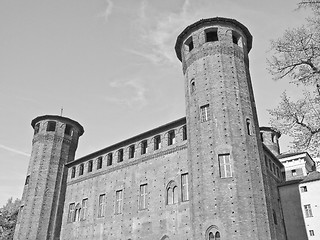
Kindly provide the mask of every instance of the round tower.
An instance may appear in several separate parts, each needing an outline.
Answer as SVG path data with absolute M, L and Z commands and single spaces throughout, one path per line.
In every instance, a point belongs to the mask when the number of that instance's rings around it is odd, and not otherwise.
M 245 239 L 271 239 L 270 229 L 264 183 L 265 179 L 262 159 L 263 151 L 259 140 L 259 130 L 257 117 L 249 70 L 248 54 L 252 45 L 252 36 L 246 27 L 237 21 L 232 19 L 216 17 L 217 18 L 203 19 L 189 26 L 178 36 L 175 48 L 177 56 L 182 63 L 185 82 L 186 113 L 188 134 L 188 159 L 190 180 L 192 239 L 221 239 Z
M 83 127 L 77 122 L 71 119 L 64 117 L 52 115 L 40 116 L 32 120 L 31 124 L 34 130 L 34 134 L 32 144 L 32 151 L 27 173 L 22 199 L 22 203 L 15 231 L 14 240 L 38 240 L 59 239 L 66 188 L 67 170 L 64 164 L 74 160 L 79 138 L 84 132 Z
M 275 130 L 270 127 L 260 127 L 260 135 L 262 143 L 264 143 L 267 148 L 276 156 L 280 155 L 279 139 L 281 135 L 281 133 Z

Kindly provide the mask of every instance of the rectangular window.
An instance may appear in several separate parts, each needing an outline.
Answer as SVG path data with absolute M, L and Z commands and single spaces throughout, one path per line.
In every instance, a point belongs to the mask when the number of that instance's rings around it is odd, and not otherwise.
M 230 154 L 219 154 L 218 157 L 220 172 L 220 176 L 221 178 L 225 178 L 232 177 L 232 170 L 230 158 Z
M 272 170 L 272 163 L 270 158 L 269 160 L 269 168 L 271 172 Z
M 171 145 L 175 144 L 175 131 L 173 130 L 169 132 L 168 133 L 168 146 Z
M 81 215 L 81 219 L 84 220 L 87 218 L 87 211 L 88 205 L 87 207 L 88 198 L 84 199 L 82 201 L 82 208 Z
M 74 178 L 76 173 L 76 167 L 72 167 L 71 172 L 71 178 Z
M 277 225 L 277 218 L 275 210 L 273 210 L 273 214 L 274 224 Z
M 105 194 L 101 194 L 100 196 L 99 194 L 98 210 L 98 218 L 104 217 L 105 211 Z
M 147 184 L 144 184 L 140 185 L 139 203 L 139 208 L 140 210 L 148 208 L 147 207 Z
M 30 176 L 31 175 L 27 175 L 25 182 L 25 185 L 28 185 L 29 184 Z
M 301 186 L 300 188 L 301 192 L 307 192 L 307 186 Z
M 309 204 L 305 205 L 304 204 L 305 213 L 306 217 L 313 217 L 311 207 L 311 205 Z
M 160 135 L 156 136 L 154 138 L 154 150 L 157 150 L 161 148 L 161 139 Z
M 187 140 L 187 130 L 186 125 L 184 125 L 182 131 L 183 129 L 183 136 L 182 137 L 183 141 L 186 140 Z
M 116 201 L 115 212 L 116 214 L 120 214 L 122 213 L 123 197 L 123 190 L 119 190 L 117 191 L 116 192 Z
M 141 155 L 146 154 L 148 149 L 148 147 L 147 140 L 143 141 L 141 143 Z
M 209 114 L 210 116 L 209 111 L 209 104 L 205 105 L 200 107 L 200 120 L 201 122 L 205 122 L 209 120 L 210 119 Z
M 73 130 L 71 125 L 67 124 L 66 125 L 65 130 L 65 134 L 71 136 L 73 136 Z
M 40 128 L 40 123 L 37 123 L 34 128 L 34 134 L 37 134 L 39 132 Z
M 70 203 L 69 205 L 68 218 L 68 222 L 74 222 L 75 218 L 75 203 Z
M 83 175 L 84 171 L 84 164 L 80 164 L 79 169 L 79 176 Z
M 210 29 L 205 32 L 206 36 L 206 42 L 211 42 L 218 41 L 218 38 L 217 29 Z
M 102 157 L 98 157 L 97 164 L 97 169 L 101 169 L 102 167 L 102 161 L 103 163 L 102 159 L 103 161 Z
M 311 236 L 315 236 L 314 231 L 315 230 L 309 230 L 309 235 Z
M 93 168 L 93 162 L 91 159 L 88 163 L 88 172 L 92 172 Z
M 186 45 L 189 52 L 194 48 L 194 46 L 193 41 L 191 36 L 190 38 L 186 40 L 185 45 Z
M 113 157 L 112 153 L 109 153 L 107 156 L 107 166 L 111 166 L 112 164 Z
M 134 158 L 135 150 L 135 145 L 131 145 L 130 147 L 129 145 L 129 159 Z
M 123 153 L 123 149 L 119 149 L 118 152 L 118 162 L 122 162 L 123 160 L 123 155 L 124 157 Z
M 181 187 L 182 201 L 188 201 L 189 199 L 188 184 L 188 173 L 186 173 L 181 175 Z
M 47 131 L 55 131 L 56 127 L 56 122 L 54 121 L 49 121 L 47 125 Z
M 276 174 L 276 167 L 274 162 L 273 165 L 273 173 Z

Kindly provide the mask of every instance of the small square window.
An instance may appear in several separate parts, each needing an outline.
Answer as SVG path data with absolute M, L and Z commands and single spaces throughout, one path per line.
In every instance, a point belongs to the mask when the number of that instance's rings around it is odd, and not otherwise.
M 297 173 L 296 169 L 292 169 L 294 170 L 291 170 L 291 174 L 292 176 L 296 176 L 297 174 Z
M 206 37 L 206 42 L 211 42 L 218 41 L 218 36 L 217 29 L 209 29 L 208 31 L 207 29 L 205 33 Z
M 307 186 L 301 186 L 300 188 L 301 192 L 307 192 Z
M 309 235 L 311 236 L 315 236 L 314 231 L 315 230 L 309 230 Z
M 56 122 L 54 121 L 49 121 L 47 125 L 47 129 L 48 133 L 50 131 L 55 131 L 56 127 Z

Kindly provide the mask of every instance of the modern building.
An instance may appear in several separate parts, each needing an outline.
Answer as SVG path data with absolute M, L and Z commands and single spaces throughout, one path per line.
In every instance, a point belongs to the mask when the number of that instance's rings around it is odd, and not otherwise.
M 79 137 L 85 132 L 79 123 L 65 117 L 48 115 L 35 118 L 32 122 L 34 132 L 32 152 L 14 240 L 61 239 L 65 240 L 82 239 L 134 240 L 138 239 L 211 240 L 237 239 L 266 240 L 286 240 L 286 235 L 279 192 L 277 186 L 284 181 L 284 166 L 276 157 L 275 152 L 279 147 L 272 137 L 273 130 L 265 129 L 260 133 L 249 70 L 249 59 L 248 54 L 252 46 L 252 37 L 247 28 L 236 20 L 217 17 L 198 21 L 184 29 L 177 39 L 175 50 L 178 58 L 181 62 L 185 81 L 186 117 L 174 121 L 120 142 L 78 159 L 73 159 Z

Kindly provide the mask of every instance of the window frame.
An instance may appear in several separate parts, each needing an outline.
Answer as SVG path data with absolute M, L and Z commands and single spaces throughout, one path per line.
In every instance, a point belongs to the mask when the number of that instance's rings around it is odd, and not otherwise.
M 89 160 L 91 161 L 88 161 L 88 171 L 87 169 L 88 173 L 89 173 L 93 171 L 93 160 Z
M 210 117 L 209 104 L 205 104 L 205 105 L 200 106 L 200 121 L 201 123 L 206 122 L 210 120 Z
M 160 135 L 156 135 L 154 138 L 154 150 L 158 150 L 161 149 L 161 136 Z
M 97 170 L 102 169 L 103 163 L 103 157 L 101 156 L 100 155 L 97 159 Z
M 129 146 L 129 149 L 128 158 L 131 159 L 135 157 L 135 145 L 133 144 Z
M 139 199 L 139 210 L 143 210 L 147 209 L 147 194 L 148 196 L 147 187 L 147 183 L 143 183 L 145 184 L 140 184 Z
M 120 150 L 119 148 L 118 152 L 117 150 L 118 156 L 117 162 L 120 163 L 118 162 L 123 162 L 124 158 L 124 151 L 122 147 Z
M 82 162 L 79 166 L 79 174 L 78 175 L 80 176 L 84 174 L 84 165 Z
M 48 121 L 47 124 L 46 131 L 49 132 L 55 132 L 56 131 L 56 127 L 57 123 L 56 121 Z
M 107 161 L 107 166 L 111 166 L 112 165 L 113 157 L 113 153 L 109 153 L 106 155 Z
M 168 137 L 167 142 L 168 146 L 174 145 L 176 141 L 176 137 L 175 130 L 171 130 L 169 131 L 168 132 Z
M 305 205 L 304 206 L 305 214 L 306 218 L 313 217 L 312 211 L 311 204 L 307 204 Z
M 98 200 L 98 218 L 103 218 L 105 216 L 105 212 L 106 198 L 106 194 L 100 194 Z
M 189 186 L 188 179 L 189 181 L 188 173 L 184 173 L 182 174 L 181 175 L 181 201 L 184 202 L 189 201 Z
M 141 144 L 141 155 L 147 154 L 148 152 L 148 141 L 146 140 L 142 140 L 140 146 Z
M 121 190 L 117 190 L 116 193 L 115 209 L 115 213 L 116 215 L 118 214 L 122 214 L 123 210 L 123 198 L 124 192 L 123 194 L 123 189 L 119 189 Z
M 218 154 L 219 169 L 220 173 L 220 178 L 229 178 L 233 177 L 232 168 L 231 158 L 230 153 L 226 153 L 222 154 Z M 227 160 L 229 161 L 226 161 Z

